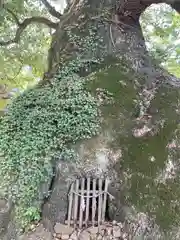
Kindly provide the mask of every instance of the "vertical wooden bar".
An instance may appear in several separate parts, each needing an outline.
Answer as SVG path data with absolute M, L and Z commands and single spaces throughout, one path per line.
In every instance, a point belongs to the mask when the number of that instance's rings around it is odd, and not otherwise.
M 101 212 L 102 208 L 102 179 L 100 178 L 98 182 L 99 182 L 98 186 L 99 184 L 99 188 L 98 191 L 99 189 L 98 193 L 99 191 L 98 204 L 98 227 L 101 223 L 101 214 L 102 210 Z
M 106 205 L 107 197 L 107 193 L 108 189 L 109 179 L 105 179 L 105 186 L 103 190 L 104 190 L 103 198 L 102 213 L 102 223 L 104 223 L 105 219 Z
M 89 202 L 90 198 L 89 200 L 90 196 L 90 179 L 88 176 L 87 181 L 87 187 L 86 191 L 87 189 L 86 200 L 86 213 L 85 222 L 87 228 L 89 217 Z
M 69 203 L 68 208 L 69 206 L 68 211 L 68 226 L 72 225 L 71 224 L 71 216 L 72 210 L 73 196 L 74 183 L 74 181 L 71 185 L 69 193 L 69 199 L 68 197 Z
M 77 222 L 78 218 L 77 220 L 78 208 L 78 201 L 79 195 L 78 197 L 79 189 L 79 179 L 76 179 L 75 183 L 76 183 L 75 187 L 75 191 L 76 193 L 74 197 L 74 210 L 73 217 L 74 223 L 74 227 L 76 227 Z
M 85 203 L 84 202 L 84 192 L 85 180 L 86 179 L 82 178 L 81 183 L 81 194 L 80 207 L 79 222 L 79 228 L 81 229 L 82 228 L 83 220 L 83 211 L 82 207 Z
M 92 201 L 92 226 L 96 225 L 95 224 L 95 220 L 96 210 L 96 179 L 93 179 L 93 186 Z

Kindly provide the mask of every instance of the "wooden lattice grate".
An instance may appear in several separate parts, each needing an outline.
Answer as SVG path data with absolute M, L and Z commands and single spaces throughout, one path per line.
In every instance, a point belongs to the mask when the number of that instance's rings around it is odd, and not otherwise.
M 107 199 L 110 194 L 108 193 L 108 189 L 109 179 L 102 179 L 80 178 L 82 179 L 77 179 L 71 184 L 68 199 L 68 206 L 67 219 L 65 222 L 68 226 L 72 225 L 75 227 L 83 228 L 81 227 L 85 226 L 89 226 L 89 225 L 93 226 L 103 224 L 105 221 L 105 217 L 107 206 Z

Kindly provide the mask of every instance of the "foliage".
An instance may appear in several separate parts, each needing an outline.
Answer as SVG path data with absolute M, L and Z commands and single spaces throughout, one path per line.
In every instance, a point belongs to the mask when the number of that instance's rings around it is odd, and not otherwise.
M 25 213 L 24 215 L 27 219 L 29 222 L 35 221 L 39 221 L 40 219 L 40 214 L 37 208 L 35 207 L 29 207 Z
M 46 68 L 47 61 L 47 54 L 51 38 L 52 30 L 41 24 L 31 24 L 21 36 L 21 40 L 19 44 L 14 44 L 9 47 L 0 47 L 0 84 L 6 83 L 10 89 L 17 87 L 21 89 L 26 89 L 27 86 L 35 84 L 41 77 Z M 179 26 L 178 24 L 180 16 L 173 11 L 170 7 L 159 4 L 151 7 L 147 10 L 145 12 L 142 18 L 142 24 L 147 44 L 152 54 L 171 72 L 180 77 L 179 62 L 179 41 L 178 43 L 179 35 Z M 39 16 L 43 16 L 56 22 L 58 20 L 53 18 L 39 0 L 32 1 L 28 0 L 19 0 L 17 1 L 9 0 L 5 2 L 7 7 L 15 13 L 22 22 L 26 17 Z M 0 28 L 1 34 L 0 38 L 3 40 L 11 39 L 14 35 L 16 27 L 15 23 L 11 15 L 4 10 L 1 10 L 0 15 Z M 0 109 L 4 108 L 8 102 L 0 99 Z M 64 4 L 63 0 L 60 3 L 54 2 L 59 7 Z M 24 66 L 29 66 L 30 71 L 24 71 Z
M 27 87 L 28 83 L 34 82 L 38 78 L 42 75 L 46 67 L 47 52 L 51 37 L 49 28 L 41 24 L 30 24 L 27 28 L 22 34 L 20 42 L 17 44 L 12 44 L 8 47 L 0 47 L 0 84 L 5 83 L 10 86 L 23 88 Z M 5 7 L 13 11 L 18 17 L 19 21 L 23 21 L 25 18 L 35 16 L 43 16 L 51 19 L 45 8 L 37 1 L 7 1 Z M 17 27 L 15 22 L 12 16 L 6 10 L 2 9 L 0 13 L 0 31 L 1 33 L 0 40 L 8 40 L 13 38 Z M 23 68 L 27 65 L 31 67 L 31 74 L 24 74 Z
M 34 85 L 42 76 L 46 68 L 47 62 L 47 55 L 51 37 L 51 30 L 44 25 L 40 24 L 30 24 L 27 28 L 23 33 L 20 40 L 19 44 L 12 44 L 7 47 L 0 47 L 0 85 L 6 84 L 10 93 L 13 88 L 18 88 L 19 90 L 23 90 L 30 86 Z M 43 16 L 51 20 L 53 18 L 48 13 L 45 7 L 38 1 L 29 1 L 20 0 L 16 1 L 5 1 L 5 8 L 9 9 L 15 13 L 17 17 L 21 22 L 28 17 L 39 16 Z M 15 34 L 17 28 L 16 23 L 13 17 L 10 13 L 4 9 L 1 9 L 0 14 L 0 41 L 9 40 L 13 38 Z M 4 110 L 10 100 L 8 99 L 1 99 L 0 95 L 0 111 Z
M 146 10 L 141 19 L 143 29 L 148 49 L 155 58 L 166 68 L 172 73 L 176 75 L 176 76 L 180 76 L 180 71 L 179 67 L 180 59 L 180 24 L 179 26 L 180 19 L 180 15 L 176 12 L 172 10 L 172 8 L 165 4 L 160 4 L 158 5 L 153 5 Z
M 0 171 L 1 181 L 0 187 L 4 194 L 11 198 L 15 204 L 16 208 L 16 216 L 21 226 L 26 226 L 30 221 L 38 216 L 39 199 L 37 197 L 41 184 L 51 179 L 52 175 L 53 157 L 59 157 L 68 158 L 72 157 L 73 152 L 68 147 L 68 145 L 76 142 L 81 139 L 85 139 L 97 134 L 99 122 L 97 103 L 96 99 L 85 89 L 85 79 L 80 77 L 75 73 L 82 69 L 87 69 L 89 65 L 89 61 L 97 62 L 99 59 L 84 59 L 84 57 L 89 50 L 93 51 L 98 46 L 95 34 L 92 30 L 89 30 L 89 35 L 82 40 L 77 36 L 72 34 L 68 28 L 69 37 L 74 41 L 78 41 L 81 50 L 81 54 L 77 55 L 77 58 L 64 65 L 51 83 L 43 87 L 33 87 L 28 89 L 22 94 L 17 97 L 10 105 L 7 113 L 1 121 L 0 132 L 1 137 L 0 142 L 0 152 L 4 154 L 4 160 L 1 161 L 1 167 Z

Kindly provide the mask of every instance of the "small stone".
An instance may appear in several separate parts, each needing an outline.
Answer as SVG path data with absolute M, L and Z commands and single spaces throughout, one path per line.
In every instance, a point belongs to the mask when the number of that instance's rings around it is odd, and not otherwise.
M 100 232 L 101 236 L 104 236 L 105 234 L 105 229 L 101 229 Z
M 30 230 L 33 231 L 35 230 L 35 225 L 33 224 L 30 226 Z
M 99 228 L 97 227 L 89 227 L 87 230 L 87 232 L 93 235 L 97 234 L 99 230 Z
M 61 235 L 63 234 L 56 234 L 56 237 L 59 239 L 61 239 Z
M 109 236 L 113 235 L 112 234 L 112 228 L 111 227 L 107 227 L 106 229 L 108 237 Z
M 116 224 L 121 228 L 122 230 L 123 228 L 124 227 L 122 223 L 121 222 Z
M 127 234 L 125 232 L 122 236 L 123 239 L 126 240 L 127 238 Z
M 67 234 L 62 234 L 61 237 L 62 240 L 68 240 L 69 239 L 69 235 Z
M 116 238 L 118 238 L 122 236 L 120 227 L 118 226 L 114 226 L 113 229 L 113 236 Z
M 19 240 L 25 240 L 26 239 L 24 235 L 21 235 L 19 238 Z
M 84 231 L 80 234 L 79 239 L 80 240 L 90 240 L 91 238 L 90 237 L 90 233 L 86 232 L 88 231 Z
M 56 234 L 62 234 L 70 236 L 68 235 L 72 234 L 73 230 L 73 228 L 69 227 L 66 225 L 64 225 L 60 223 L 56 223 L 55 227 L 54 225 L 54 230 Z
M 112 224 L 115 225 L 117 225 L 117 221 L 113 220 Z
M 97 240 L 102 240 L 103 238 L 103 236 L 99 235 L 98 235 L 96 239 Z
M 73 240 L 77 240 L 78 238 L 78 233 L 75 231 L 71 234 L 70 239 Z
M 93 235 L 95 235 L 99 233 L 101 233 L 101 235 L 103 235 L 105 231 L 106 228 L 107 227 L 102 225 L 98 227 L 90 227 L 87 229 L 85 230 L 88 232 Z

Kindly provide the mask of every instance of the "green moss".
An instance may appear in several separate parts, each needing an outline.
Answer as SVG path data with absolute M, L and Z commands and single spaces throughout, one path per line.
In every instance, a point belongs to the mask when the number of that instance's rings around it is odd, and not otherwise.
M 167 180 L 163 183 L 157 181 L 160 174 L 165 168 L 169 158 L 173 161 L 175 165 L 179 165 L 179 154 L 177 149 L 170 151 L 167 147 L 168 143 L 173 139 L 179 139 L 178 122 L 179 116 L 176 111 L 179 97 L 178 91 L 174 89 L 164 88 L 160 88 L 150 106 L 157 108 L 159 112 L 153 116 L 154 122 L 165 122 L 164 126 L 159 129 L 158 133 L 153 136 L 147 136 L 139 138 L 135 138 L 132 134 L 132 130 L 135 125 L 134 118 L 135 120 L 135 114 L 137 95 L 137 91 L 134 85 L 134 80 L 139 81 L 140 76 L 135 76 L 134 73 L 127 72 L 123 64 L 112 64 L 111 66 L 92 75 L 90 82 L 88 83 L 88 87 L 93 93 L 99 88 L 106 90 L 107 96 L 113 97 L 113 101 L 101 107 L 103 122 L 103 127 L 105 132 L 109 131 L 111 136 L 109 142 L 109 146 L 113 149 L 121 149 L 123 156 L 115 166 L 116 171 L 119 173 L 119 177 L 127 182 L 126 191 L 122 193 L 125 197 L 125 202 L 129 205 L 133 205 L 138 210 L 149 214 L 162 229 L 166 231 L 173 226 L 178 226 L 180 218 L 180 210 L 177 201 L 180 197 L 179 185 L 180 183 L 179 171 L 177 167 L 177 174 L 174 178 Z M 129 175 L 128 180 L 125 176 Z
M 107 98 L 109 97 L 111 100 L 105 104 L 104 103 L 101 107 L 102 116 L 104 120 L 103 125 L 104 128 L 111 124 L 119 133 L 123 135 L 124 130 L 128 131 L 128 129 L 131 129 L 133 123 L 132 122 L 133 117 L 136 106 L 137 91 L 132 80 L 132 73 L 127 72 L 126 66 L 124 66 L 122 61 L 119 63 L 115 62 L 111 62 L 111 65 L 104 69 L 92 75 L 88 84 L 88 89 L 94 94 L 97 88 L 106 92 Z M 114 137 L 118 134 L 116 133 Z

